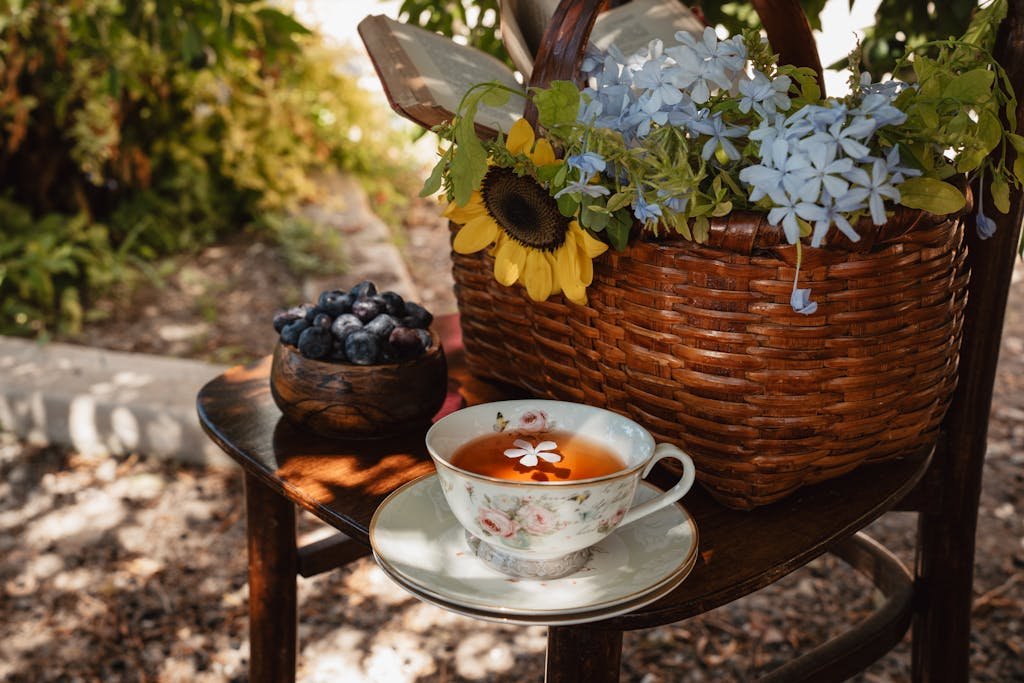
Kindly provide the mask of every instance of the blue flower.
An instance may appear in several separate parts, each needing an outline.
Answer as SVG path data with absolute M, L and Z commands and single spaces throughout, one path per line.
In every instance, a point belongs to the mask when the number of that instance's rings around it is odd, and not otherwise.
M 719 147 L 723 149 L 730 160 L 739 160 L 742 156 L 729 139 L 745 136 L 749 132 L 748 128 L 741 126 L 727 126 L 720 113 L 716 113 L 712 117 L 692 122 L 692 130 L 698 133 L 709 136 L 702 150 L 702 157 L 706 160 L 711 158 Z
M 807 202 L 800 202 L 788 197 L 784 202 L 776 202 L 779 206 L 774 207 L 769 211 L 768 220 L 771 225 L 777 226 L 781 223 L 787 239 L 790 244 L 794 244 L 800 239 L 800 229 L 797 217 L 801 218 L 806 221 L 820 221 L 826 218 L 826 210 L 815 204 Z
M 846 215 L 862 209 L 866 206 L 865 201 L 868 195 L 868 190 L 861 188 L 853 188 L 838 197 L 833 198 L 826 193 L 821 203 L 824 215 L 821 219 L 815 222 L 812 235 L 811 246 L 816 248 L 820 246 L 829 229 L 833 224 L 853 242 L 858 242 L 861 238 L 847 219 Z
M 895 185 L 902 183 L 906 177 L 916 177 L 922 174 L 921 170 L 905 167 L 900 165 L 900 157 L 899 146 L 897 143 L 886 156 L 886 163 L 887 171 L 891 176 L 891 182 Z
M 848 173 L 853 167 L 853 161 L 847 158 L 836 159 L 837 148 L 813 137 L 803 141 L 800 145 L 801 151 L 805 153 L 810 163 L 805 172 L 806 180 L 801 189 L 800 194 L 803 200 L 812 202 L 817 201 L 823 189 L 831 196 L 841 196 L 847 192 L 849 185 L 842 176 Z
M 983 240 L 989 239 L 995 234 L 997 227 L 995 221 L 987 216 L 983 212 L 985 180 L 983 170 L 978 182 L 979 191 L 978 194 L 978 205 L 975 222 L 976 232 L 979 238 Z
M 742 96 L 738 108 L 743 113 L 748 113 L 752 109 L 763 117 L 775 114 L 778 109 L 784 111 L 790 108 L 791 103 L 787 93 L 791 85 L 791 79 L 787 76 L 781 76 L 770 80 L 765 74 L 755 70 L 752 78 L 739 81 L 739 91 Z
M 606 167 L 606 161 L 601 155 L 595 152 L 584 152 L 567 157 L 566 162 L 567 166 L 578 171 L 581 177 L 588 181 L 596 174 L 603 172 Z
M 815 133 L 815 138 L 837 146 L 842 149 L 845 155 L 857 161 L 865 160 L 870 155 L 870 150 L 862 141 L 867 140 L 874 131 L 874 125 L 872 121 L 864 117 L 855 117 L 852 122 L 846 122 L 845 119 L 834 122 L 825 130 Z
M 907 115 L 891 104 L 891 98 L 879 93 L 870 93 L 864 97 L 859 107 L 850 112 L 860 116 L 869 117 L 875 121 L 876 127 L 888 125 L 899 125 L 905 122 Z
M 638 220 L 646 222 L 662 217 L 662 208 L 657 204 L 647 202 L 642 192 L 638 190 L 636 200 L 633 204 L 633 211 L 634 217 Z
M 983 240 L 988 239 L 994 235 L 997 229 L 997 226 L 994 220 L 979 212 L 976 217 L 976 231 L 979 238 Z
M 873 223 L 881 226 L 887 220 L 883 201 L 887 198 L 897 203 L 900 199 L 900 192 L 892 183 L 892 178 L 889 173 L 885 162 L 881 159 L 873 159 L 870 176 L 863 168 L 855 167 L 850 171 L 849 176 L 854 183 L 866 189 L 869 194 L 869 206 Z
M 609 188 L 599 184 L 590 183 L 588 179 L 580 179 L 570 183 L 553 196 L 557 199 L 566 194 L 578 192 L 589 197 L 593 197 L 602 196 L 610 194 Z
M 817 303 L 810 300 L 811 289 L 808 288 L 800 289 L 796 287 L 796 281 L 794 281 L 794 287 L 791 294 L 790 305 L 795 312 L 805 315 L 810 315 L 816 312 L 817 308 Z

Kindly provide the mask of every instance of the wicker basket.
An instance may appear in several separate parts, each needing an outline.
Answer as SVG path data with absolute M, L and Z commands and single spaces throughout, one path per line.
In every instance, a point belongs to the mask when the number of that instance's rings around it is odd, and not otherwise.
M 865 463 L 890 458 L 932 441 L 954 388 L 967 282 L 961 220 L 899 210 L 885 226 L 859 225 L 863 240 L 854 246 L 833 229 L 825 249 L 805 249 L 799 284 L 812 288 L 818 311 L 809 317 L 793 312 L 789 304 L 797 252 L 760 214 L 733 214 L 713 224 L 708 243 L 635 241 L 622 253 L 609 252 L 595 261 L 588 306 L 575 305 L 558 296 L 539 304 L 529 300 L 522 287 L 504 287 L 493 280 L 491 256 L 452 254 L 468 366 L 478 375 L 522 386 L 538 396 L 588 403 L 626 414 L 648 428 L 658 439 L 675 443 L 693 456 L 701 483 L 719 500 L 730 507 L 750 508 L 780 499 L 801 486 L 834 477 Z M 600 0 L 563 1 L 539 51 L 534 85 L 573 73 Z
M 625 251 L 597 259 L 587 307 L 575 305 L 558 296 L 540 304 L 530 301 L 521 287 L 504 287 L 493 280 L 491 256 L 452 254 L 467 360 L 473 373 L 524 387 L 536 395 L 591 404 L 624 413 L 648 428 L 658 439 L 675 443 L 691 454 L 698 468 L 698 478 L 717 499 L 731 507 L 749 508 L 777 500 L 801 486 L 837 476 L 867 461 L 880 461 L 932 441 L 954 388 L 967 280 L 961 222 L 920 216 L 899 236 L 877 242 L 866 254 L 839 249 L 805 250 L 800 284 L 812 287 L 819 311 L 813 316 L 796 315 L 789 306 L 795 263 L 795 247 L 777 245 L 779 234 L 759 217 L 736 215 L 714 226 L 711 246 L 681 241 L 634 244 Z M 743 249 L 735 235 L 747 236 L 750 249 Z

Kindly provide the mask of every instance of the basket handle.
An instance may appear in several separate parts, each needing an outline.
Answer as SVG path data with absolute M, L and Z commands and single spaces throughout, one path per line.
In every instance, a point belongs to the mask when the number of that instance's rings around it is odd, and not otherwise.
M 606 4 L 606 0 L 561 0 L 553 15 L 540 43 L 529 83 L 530 87 L 546 87 L 554 80 L 577 80 L 588 40 L 599 12 Z M 751 0 L 760 18 L 773 48 L 778 51 L 782 63 L 811 67 L 817 73 L 819 85 L 824 95 L 822 68 L 808 20 L 798 0 Z M 528 100 L 523 115 L 535 129 L 538 113 L 532 100 Z

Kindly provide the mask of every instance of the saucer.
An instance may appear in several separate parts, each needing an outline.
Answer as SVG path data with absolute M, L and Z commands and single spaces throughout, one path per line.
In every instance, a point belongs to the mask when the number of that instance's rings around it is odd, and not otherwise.
M 452 514 L 434 473 L 405 484 L 383 501 L 371 521 L 369 533 L 374 555 L 384 572 L 422 599 L 473 616 L 507 621 L 515 615 L 523 623 L 579 623 L 580 613 L 587 613 L 587 622 L 626 612 L 653 601 L 677 586 L 694 566 L 697 552 L 697 529 L 690 514 L 680 505 L 671 505 L 629 525 L 623 526 L 594 546 L 592 557 L 580 571 L 562 578 L 542 580 L 515 579 L 490 568 L 473 554 L 465 539 L 464 530 Z M 662 491 L 642 481 L 635 494 L 635 502 L 646 501 Z
M 696 563 L 697 555 L 693 554 L 689 563 L 680 569 L 678 576 L 649 592 L 644 594 L 633 600 L 602 609 L 561 614 L 508 615 L 493 611 L 477 610 L 445 601 L 423 592 L 394 573 L 375 556 L 382 571 L 397 584 L 418 599 L 461 615 L 488 621 L 505 624 L 559 626 L 582 624 L 606 619 L 631 612 L 658 600 L 671 592 L 684 580 Z

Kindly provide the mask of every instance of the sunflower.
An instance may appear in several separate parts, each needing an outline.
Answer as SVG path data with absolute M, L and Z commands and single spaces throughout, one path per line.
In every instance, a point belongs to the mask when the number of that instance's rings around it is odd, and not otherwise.
M 534 177 L 517 175 L 512 169 L 491 165 L 481 183 L 465 206 L 450 205 L 444 214 L 460 226 L 452 247 L 459 254 L 471 254 L 493 245 L 495 279 L 505 287 L 521 282 L 532 300 L 542 301 L 561 291 L 573 303 L 586 304 L 586 288 L 593 280 L 592 259 L 607 250 L 607 245 L 593 238 L 574 220 L 562 215 L 554 198 Z M 556 155 L 547 139 L 535 139 L 534 131 L 527 121 L 520 119 L 511 128 L 506 139 L 506 148 L 513 154 L 524 154 L 538 167 L 556 163 Z

